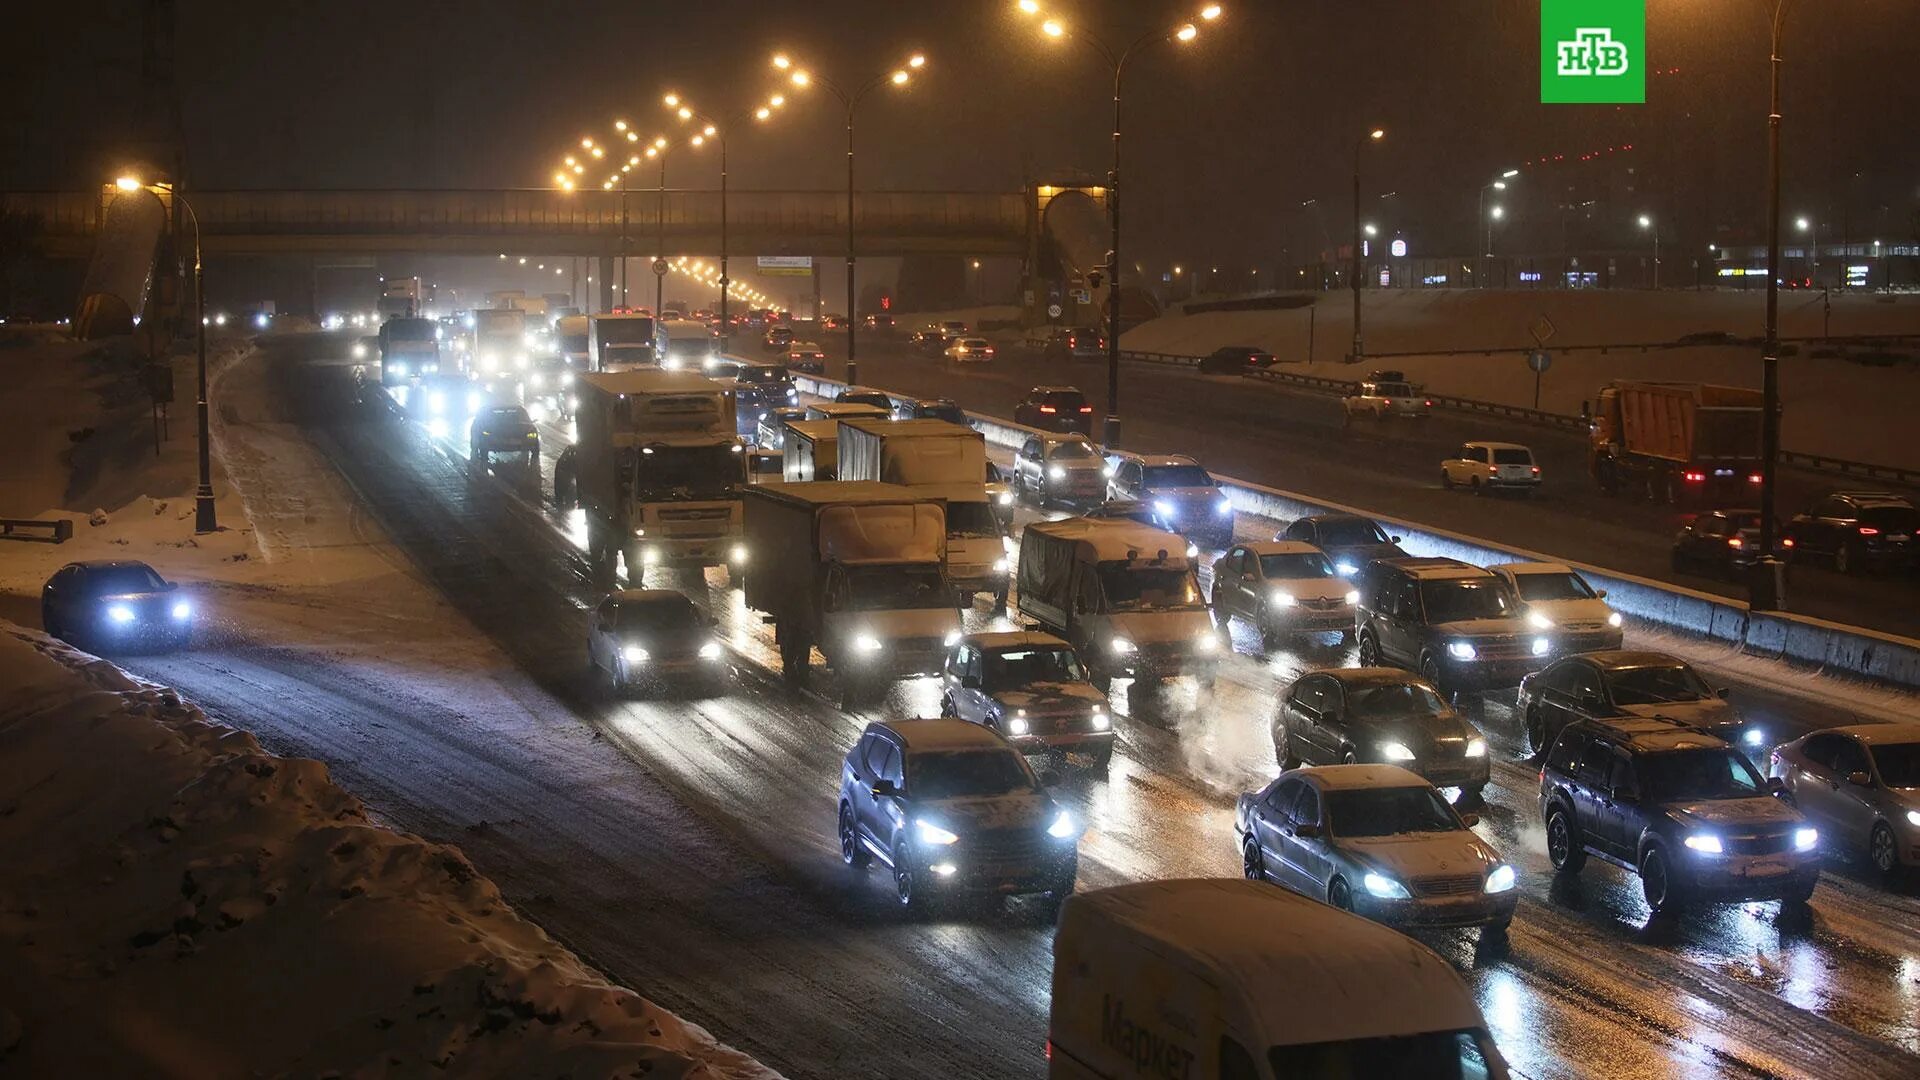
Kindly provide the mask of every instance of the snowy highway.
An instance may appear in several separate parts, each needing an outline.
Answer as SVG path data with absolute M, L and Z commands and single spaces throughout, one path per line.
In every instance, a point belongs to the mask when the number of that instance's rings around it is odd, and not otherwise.
M 717 617 L 737 675 L 723 698 L 610 700 L 586 675 L 584 636 L 592 591 L 574 522 L 554 513 L 525 476 L 470 468 L 462 444 L 353 399 L 343 337 L 308 335 L 263 339 L 262 352 L 285 407 L 428 581 L 519 667 L 539 729 L 527 730 L 408 700 L 367 671 L 240 630 L 184 653 L 129 661 L 138 673 L 173 685 L 278 751 L 320 757 L 340 781 L 397 825 L 461 846 L 525 913 L 619 980 L 641 983 L 663 1004 L 793 1077 L 1042 1075 L 1052 928 L 1026 903 L 921 922 L 904 916 L 878 878 L 842 866 L 833 834 L 833 793 L 841 757 L 868 718 L 933 715 L 938 705 L 926 681 L 902 684 L 864 715 L 841 712 L 828 690 L 796 694 L 781 684 L 771 632 L 717 571 L 674 581 Z M 1466 703 L 1497 755 L 1479 832 L 1519 868 L 1522 896 L 1508 951 L 1478 951 L 1473 932 L 1422 935 L 1464 971 L 1508 1060 L 1526 1077 L 1803 1076 L 1920 1076 L 1920 897 L 1888 891 L 1854 866 L 1830 860 L 1807 926 L 1772 903 L 1735 904 L 1651 922 L 1636 881 L 1598 863 L 1573 882 L 1554 879 L 1538 823 L 1536 774 L 1506 695 Z M 1129 433 L 1143 443 L 1189 451 L 1222 472 L 1404 513 L 1435 524 L 1665 578 L 1666 511 L 1600 499 L 1584 483 L 1567 436 L 1528 433 L 1559 485 L 1531 504 L 1440 493 L 1434 479 L 1441 445 L 1489 433 L 1478 421 L 1442 418 L 1416 432 L 1341 438 L 1332 400 L 1129 367 Z M 1235 625 L 1235 655 L 1205 699 L 1182 680 L 1154 701 L 1115 700 L 1121 742 L 1107 779 L 1070 779 L 1061 794 L 1090 824 L 1081 855 L 1081 888 L 1161 877 L 1239 875 L 1230 818 L 1234 796 L 1274 775 L 1267 725 L 1278 691 L 1306 668 L 1353 663 L 1352 651 L 1323 639 L 1262 656 L 1250 631 Z M 1820 726 L 1887 714 L 1887 700 L 1730 656 L 1686 653 L 1779 741 Z M 960 374 L 894 346 L 862 346 L 863 383 L 959 398 L 966 406 L 1005 415 L 1025 386 L 1054 380 L 1025 365 Z M 1818 594 L 1889 623 L 1915 618 L 1907 591 L 1819 572 L 1798 574 L 1807 611 Z M 565 431 L 543 426 L 542 493 Z M 1100 399 L 1094 366 L 1059 374 Z

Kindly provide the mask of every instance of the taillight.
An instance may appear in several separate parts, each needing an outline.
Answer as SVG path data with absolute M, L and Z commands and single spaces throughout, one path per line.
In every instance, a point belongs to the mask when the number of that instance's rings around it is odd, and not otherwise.
M 1705 478 L 1704 472 L 1694 471 L 1689 470 L 1683 473 L 1683 478 L 1686 482 L 1693 483 L 1697 483 L 1704 482 Z
M 1541 470 L 1539 466 L 1533 466 L 1531 471 L 1533 475 L 1537 476 L 1541 474 Z
M 1083 405 L 1079 410 L 1080 413 L 1087 414 L 1093 412 L 1091 405 Z
M 1735 536 L 1728 539 L 1727 543 L 1730 548 L 1739 549 L 1744 547 L 1744 541 L 1741 537 Z
M 1046 1060 L 1051 1061 L 1053 1050 L 1052 1044 L 1050 1038 L 1045 1041 L 1044 1052 Z
M 1424 401 L 1424 407 L 1430 408 L 1433 406 L 1433 402 L 1430 398 Z
M 1795 541 L 1791 538 L 1782 538 L 1780 543 L 1783 548 L 1791 548 L 1795 546 Z
M 1874 527 L 1868 526 L 1861 526 L 1857 529 L 1860 536 L 1875 536 L 1879 534 L 1880 530 Z
M 1748 481 L 1753 484 L 1759 484 L 1763 482 L 1763 475 L 1759 473 L 1752 473 L 1754 474 L 1749 474 Z
M 1039 411 L 1044 414 L 1052 414 L 1056 412 L 1055 407 L 1050 405 L 1039 405 Z

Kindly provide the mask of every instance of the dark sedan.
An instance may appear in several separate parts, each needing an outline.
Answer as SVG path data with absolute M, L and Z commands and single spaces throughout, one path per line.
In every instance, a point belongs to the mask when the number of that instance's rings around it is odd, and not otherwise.
M 1271 367 L 1277 361 L 1273 353 L 1251 346 L 1224 346 L 1201 358 L 1198 367 L 1202 374 L 1241 374 L 1247 371 Z
M 101 652 L 137 647 L 184 646 L 190 638 L 194 615 L 193 603 L 145 563 L 129 560 L 74 562 L 55 572 L 42 589 L 41 622 L 47 634 L 78 646 Z
M 1687 522 L 1676 536 L 1671 549 L 1671 568 L 1677 573 L 1708 573 L 1732 579 L 1756 561 L 1761 553 L 1759 511 L 1754 509 L 1717 509 L 1700 513 Z M 1795 542 L 1777 527 L 1775 533 L 1775 557 L 1790 555 Z
M 1725 698 L 1725 692 L 1712 690 L 1686 662 L 1667 654 L 1647 651 L 1609 650 L 1568 656 L 1521 680 L 1517 706 L 1524 720 L 1531 749 L 1543 752 L 1562 728 L 1576 720 L 1660 719 L 1670 722 L 1677 728 L 1707 732 L 1735 746 L 1757 761 L 1768 743 L 1765 730 L 1744 720 Z
M 1389 667 L 1318 670 L 1301 677 L 1284 694 L 1271 728 L 1276 757 L 1283 770 L 1308 765 L 1380 763 L 1398 765 L 1422 776 L 1437 787 L 1460 789 L 1465 796 L 1478 797 L 1490 780 L 1488 745 L 1481 733 L 1458 713 L 1427 682 L 1410 673 Z
M 1297 519 L 1275 536 L 1275 540 L 1298 541 L 1311 544 L 1321 550 L 1334 565 L 1336 572 L 1345 577 L 1352 577 L 1373 560 L 1406 557 L 1406 552 L 1399 547 L 1401 538 L 1384 532 L 1377 523 L 1365 517 L 1343 514 L 1320 514 Z

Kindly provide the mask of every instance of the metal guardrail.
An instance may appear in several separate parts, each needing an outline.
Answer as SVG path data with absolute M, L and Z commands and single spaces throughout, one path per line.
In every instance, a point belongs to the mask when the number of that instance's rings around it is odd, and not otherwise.
M 1906 486 L 1920 487 L 1920 471 L 1833 458 L 1817 455 L 1781 450 L 1780 461 L 1784 464 L 1825 471 L 1890 481 Z
M 63 543 L 72 538 L 73 524 L 72 519 L 62 518 L 53 520 L 31 519 L 0 519 L 0 539 L 28 542 Z

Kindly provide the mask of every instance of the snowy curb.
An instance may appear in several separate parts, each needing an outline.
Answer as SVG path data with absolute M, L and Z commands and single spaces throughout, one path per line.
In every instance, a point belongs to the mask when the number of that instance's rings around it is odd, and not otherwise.
M 249 735 L 214 722 L 175 694 L 35 632 L 0 621 L 0 914 L 0 1071 L 31 1075 L 535 1075 L 684 1077 L 696 1080 L 773 1077 L 772 1071 L 632 992 L 610 984 L 514 910 L 458 850 L 372 823 L 360 801 L 331 782 L 322 762 L 272 756 Z
M 1908 688 L 1920 688 L 1920 641 L 1794 614 L 1754 612 L 1743 602 L 1430 527 L 1362 508 L 1351 507 L 1216 474 L 1238 512 L 1270 520 L 1277 528 L 1301 516 L 1331 512 L 1368 516 L 1402 537 L 1402 546 L 1413 555 L 1453 557 L 1479 566 L 1515 561 L 1562 562 L 1576 569 L 1595 587 L 1607 589 L 1609 605 L 1642 624 L 1735 646 L 1752 655 L 1786 661 L 1825 672 Z M 968 415 L 991 445 L 1015 449 L 1038 430 L 969 411 Z M 798 375 L 794 380 L 803 393 L 830 398 L 847 385 L 841 381 Z

